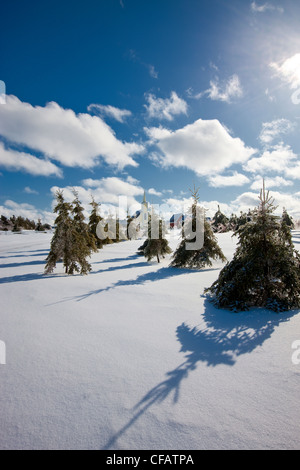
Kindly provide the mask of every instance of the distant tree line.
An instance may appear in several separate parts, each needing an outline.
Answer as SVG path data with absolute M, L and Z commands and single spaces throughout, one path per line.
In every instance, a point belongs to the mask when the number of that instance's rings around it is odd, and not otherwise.
M 211 221 L 211 225 L 212 229 L 215 233 L 222 233 L 230 231 L 235 231 L 248 222 L 252 222 L 256 209 L 252 210 L 249 209 L 248 212 L 241 211 L 238 216 L 232 213 L 230 217 L 228 217 L 220 211 L 220 206 L 218 206 L 218 209 Z M 295 223 L 292 218 L 287 212 L 285 208 L 283 208 L 283 212 L 281 217 L 285 224 L 292 229 L 296 228 L 295 227 Z
M 29 230 L 42 231 L 49 230 L 52 228 L 48 223 L 43 224 L 39 218 L 37 222 L 33 220 L 28 219 L 30 218 L 25 218 L 21 216 L 16 216 L 14 215 L 9 218 L 1 214 L 0 221 L 0 230 L 5 231 L 20 232 L 23 230 Z

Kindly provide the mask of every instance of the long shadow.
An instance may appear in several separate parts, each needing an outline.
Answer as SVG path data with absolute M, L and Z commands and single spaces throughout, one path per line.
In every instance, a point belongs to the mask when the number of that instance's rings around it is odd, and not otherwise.
M 29 274 L 24 274 L 6 277 L 0 278 L 0 284 L 10 283 L 15 282 L 21 282 L 39 280 L 51 278 L 55 278 L 64 277 L 67 275 L 63 274 L 49 274 L 45 275 L 44 273 L 27 273 Z
M 89 274 L 97 274 L 105 272 L 109 272 L 114 271 L 128 269 L 139 267 L 142 267 L 149 266 L 149 263 L 146 262 L 134 263 L 122 266 L 112 266 L 107 269 L 101 269 L 97 271 L 93 271 Z
M 103 260 L 92 263 L 94 264 L 106 263 L 110 263 L 121 262 L 131 260 L 140 258 L 140 256 L 139 254 L 135 254 L 133 255 L 122 258 L 121 258 L 103 259 Z
M 164 267 L 154 271 L 139 276 L 135 279 L 120 281 L 107 287 L 94 290 L 82 295 L 75 297 L 75 300 L 80 301 L 84 300 L 89 297 L 93 295 L 97 295 L 110 290 L 117 288 L 117 287 L 142 285 L 148 282 L 155 282 L 161 280 L 168 279 L 173 277 L 182 275 L 187 273 L 191 273 L 191 270 L 185 269 L 181 269 L 169 267 Z M 125 269 L 138 266 L 149 266 L 149 263 L 141 263 L 123 266 L 119 268 L 110 268 L 106 271 L 110 271 L 116 269 Z M 218 268 L 211 268 L 209 269 L 201 270 L 201 272 L 215 270 Z M 67 300 L 74 300 L 74 296 L 73 298 Z M 193 272 L 198 272 L 194 270 Z M 97 274 L 98 272 L 94 273 Z
M 47 256 L 49 253 L 49 251 L 41 250 L 42 251 L 41 253 L 29 254 L 17 254 L 19 255 L 12 254 L 9 256 L 0 256 L 0 259 L 17 258 L 30 257 L 35 257 L 39 256 L 39 257 L 43 256 Z
M 114 446 L 119 438 L 154 404 L 163 402 L 169 395 L 173 394 L 173 403 L 179 402 L 180 394 L 180 387 L 184 379 L 188 377 L 191 372 L 196 370 L 198 363 L 203 363 L 210 367 L 221 365 L 234 366 L 239 356 L 250 353 L 269 339 L 274 331 L 281 323 L 289 321 L 299 310 L 278 314 L 265 310 L 252 310 L 238 314 L 216 309 L 212 304 L 205 300 L 203 317 L 205 321 L 205 327 L 199 329 L 183 323 L 177 327 L 176 336 L 181 346 L 180 351 L 185 353 L 185 360 L 176 368 L 166 373 L 166 378 L 150 390 L 133 408 L 133 416 L 125 425 L 108 440 L 103 449 L 108 449 Z
M 35 260 L 31 261 L 18 263 L 0 264 L 0 268 L 12 268 L 24 266 L 29 266 L 36 265 L 45 264 L 45 260 Z

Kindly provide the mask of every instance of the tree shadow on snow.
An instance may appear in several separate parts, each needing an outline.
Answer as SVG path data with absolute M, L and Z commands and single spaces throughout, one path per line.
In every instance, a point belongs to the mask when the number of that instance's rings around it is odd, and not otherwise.
M 269 339 L 274 331 L 281 323 L 289 321 L 299 310 L 279 314 L 263 309 L 253 309 L 248 312 L 234 313 L 216 308 L 205 298 L 203 315 L 204 323 L 199 327 L 191 327 L 183 323 L 177 327 L 176 336 L 181 346 L 180 351 L 185 353 L 185 360 L 176 368 L 166 373 L 166 378 L 146 393 L 142 399 L 134 406 L 132 418 L 117 432 L 108 440 L 103 449 L 108 449 L 114 446 L 119 438 L 153 405 L 162 403 L 169 395 L 173 395 L 173 404 L 177 403 L 180 397 L 180 387 L 184 379 L 187 379 L 190 373 L 196 370 L 199 363 L 204 363 L 208 367 L 215 367 L 219 365 L 234 366 L 239 356 L 250 353 Z
M 45 260 L 35 260 L 31 261 L 18 263 L 16 263 L 0 264 L 0 268 L 12 268 L 24 266 L 29 266 L 38 265 L 42 264 L 45 265 Z
M 134 263 L 126 265 L 116 266 L 110 266 L 109 268 L 105 269 L 101 269 L 97 271 L 93 271 L 89 274 L 97 274 L 105 272 L 109 272 L 114 271 L 128 269 L 139 267 L 142 267 L 149 266 L 149 263 L 146 262 Z
M 135 279 L 121 281 L 121 280 L 112 285 L 105 288 L 96 289 L 85 294 L 75 297 L 76 300 L 79 301 L 83 300 L 93 295 L 97 295 L 119 287 L 130 286 L 134 286 L 143 285 L 149 282 L 154 282 L 167 279 L 184 274 L 195 272 L 201 272 L 196 270 L 192 271 L 188 269 L 181 269 L 169 267 L 163 267 L 153 271 L 140 275 Z M 142 263 L 131 264 L 119 267 L 112 267 L 107 270 L 104 270 L 93 273 L 96 274 L 100 272 L 111 271 L 119 269 L 126 269 L 134 267 L 138 267 L 149 266 L 149 262 L 140 262 Z M 200 271 L 202 272 L 214 270 L 214 268 L 211 268 Z
M 123 258 L 118 258 L 104 259 L 100 261 L 95 262 L 92 264 L 108 263 L 112 263 L 126 261 L 140 258 L 142 256 L 138 254 L 134 254 Z
M 41 250 L 35 250 L 40 253 L 27 252 L 31 254 L 15 254 L 13 253 L 21 253 L 19 252 L 11 252 L 12 254 L 7 256 L 0 256 L 0 259 L 16 258 L 23 257 L 35 257 L 39 256 L 39 257 L 43 256 L 47 256 L 49 253 L 49 251 Z M 32 254 L 30 253 L 34 253 Z

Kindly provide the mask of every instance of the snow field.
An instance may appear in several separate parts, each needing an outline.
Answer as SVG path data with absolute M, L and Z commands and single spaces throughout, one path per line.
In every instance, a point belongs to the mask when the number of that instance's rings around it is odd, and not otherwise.
M 142 241 L 128 241 L 107 246 L 92 257 L 93 272 L 87 276 L 66 276 L 60 264 L 53 275 L 43 276 L 44 263 L 50 244 L 51 234 L 25 232 L 21 234 L 0 234 L 0 288 L 2 303 L 0 315 L 0 340 L 5 341 L 7 352 L 7 365 L 0 365 L 0 448 L 5 449 L 230 449 L 295 449 L 300 447 L 300 415 L 299 400 L 300 366 L 293 365 L 291 344 L 300 337 L 300 316 L 295 312 L 277 313 L 256 309 L 238 314 L 215 309 L 203 295 L 204 288 L 210 286 L 217 277 L 222 264 L 216 262 L 211 270 L 189 271 L 168 267 L 169 257 L 159 264 L 146 262 L 145 258 L 135 254 Z M 218 235 L 219 244 L 229 260 L 234 253 L 235 242 L 230 233 Z M 178 241 L 172 238 L 170 245 L 175 250 Z

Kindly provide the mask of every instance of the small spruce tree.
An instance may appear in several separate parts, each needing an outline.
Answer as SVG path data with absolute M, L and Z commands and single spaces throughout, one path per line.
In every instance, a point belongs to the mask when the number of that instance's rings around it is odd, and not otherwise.
M 51 242 L 50 251 L 46 259 L 45 273 L 48 274 L 53 272 L 57 262 L 61 261 L 62 259 L 66 274 L 69 273 L 69 269 L 73 259 L 74 228 L 71 216 L 72 206 L 70 203 L 65 202 L 62 190 L 57 190 L 56 195 L 57 203 L 53 211 L 58 214 L 55 220 L 55 230 Z
M 41 219 L 38 219 L 38 223 L 36 225 L 35 230 L 38 231 L 45 231 L 45 228 L 43 224 L 41 223 Z
M 223 261 L 227 261 L 220 247 L 209 223 L 204 216 L 204 239 L 203 246 L 199 249 L 187 249 L 187 244 L 191 244 L 196 242 L 195 236 L 190 238 L 191 234 L 196 232 L 196 227 L 201 227 L 202 222 L 198 203 L 199 199 L 198 192 L 199 190 L 194 187 L 194 190 L 190 190 L 193 198 L 193 203 L 189 211 L 189 217 L 182 230 L 182 239 L 173 256 L 170 266 L 181 268 L 202 268 L 206 266 L 212 266 L 212 260 L 219 258 Z
M 70 266 L 69 270 L 69 274 L 73 274 L 75 272 L 79 272 L 82 274 L 87 274 L 91 269 L 91 265 L 86 259 L 91 256 L 92 252 L 96 252 L 97 250 L 95 239 L 88 230 L 88 226 L 85 221 L 84 213 L 84 209 L 81 204 L 78 197 L 78 192 L 75 190 L 73 190 L 74 199 L 73 203 L 72 212 L 73 217 L 74 237 L 74 246 L 73 244 L 74 256 L 75 254 L 73 261 Z
M 89 245 L 89 239 L 87 227 L 84 221 L 83 210 L 76 194 L 73 207 L 72 204 L 65 202 L 62 191 L 58 190 L 56 194 L 57 204 L 53 211 L 58 214 L 55 221 L 55 230 L 51 242 L 50 251 L 46 259 L 45 273 L 48 274 L 53 272 L 57 262 L 62 261 L 65 269 L 65 273 L 73 275 L 75 271 L 85 275 L 90 271 L 91 267 L 86 258 L 90 256 L 92 249 Z M 74 217 L 72 219 L 72 213 Z
M 16 218 L 14 221 L 12 229 L 12 232 L 19 233 L 22 231 L 22 228 L 19 222 L 19 218 Z
M 95 201 L 93 197 L 92 196 L 92 200 L 90 204 L 92 208 L 89 218 L 88 227 L 89 233 L 94 237 L 94 241 L 97 249 L 102 249 L 103 247 L 103 240 L 100 239 L 97 235 L 97 226 L 100 221 L 104 219 L 99 215 L 99 204 Z
M 166 231 L 165 225 L 162 219 L 159 217 L 152 210 L 152 214 L 148 218 L 148 236 L 146 240 L 143 245 L 139 249 L 144 255 L 149 262 L 151 259 L 156 257 L 158 263 L 160 263 L 160 259 L 165 257 L 166 254 L 170 254 L 172 251 L 169 246 L 168 241 L 165 237 Z M 154 231 L 158 232 L 155 235 Z
M 300 307 L 300 254 L 294 249 L 290 231 L 286 225 L 281 223 L 280 218 L 273 214 L 275 209 L 274 200 L 265 192 L 264 184 L 259 196 L 260 204 L 252 213 L 251 220 L 237 228 L 235 233 L 239 238 L 238 245 L 233 258 L 221 271 L 218 278 L 206 292 L 210 293 L 211 299 L 217 307 L 230 309 L 235 311 L 246 310 L 253 306 L 269 308 L 277 312 Z
M 227 228 L 229 220 L 227 216 L 221 212 L 220 207 L 218 204 L 218 209 L 213 218 L 212 223 L 212 227 L 215 232 L 226 231 L 229 229 Z
M 282 221 L 282 223 L 286 224 L 292 231 L 295 227 L 294 223 L 292 219 L 287 212 L 286 208 L 283 208 Z

